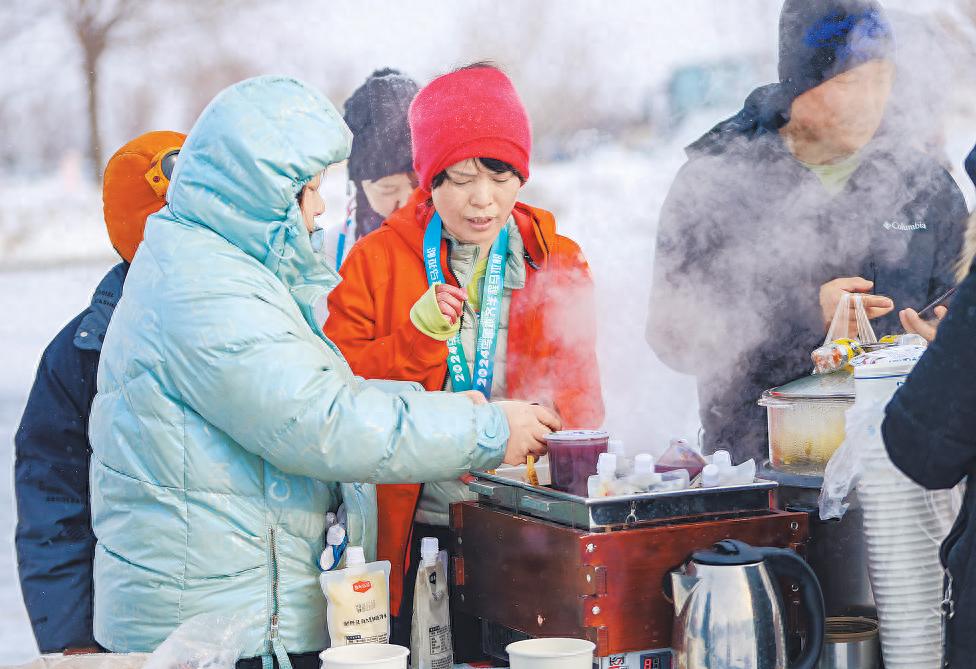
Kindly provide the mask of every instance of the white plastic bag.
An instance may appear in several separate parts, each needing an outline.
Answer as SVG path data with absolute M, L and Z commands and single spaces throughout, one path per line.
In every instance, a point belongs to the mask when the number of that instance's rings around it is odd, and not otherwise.
M 75 655 L 49 654 L 42 655 L 26 664 L 8 667 L 10 669 L 143 669 L 146 661 L 149 657 L 149 653 L 106 653 L 79 654 Z
M 863 304 L 863 295 L 859 293 L 844 293 L 838 304 L 823 345 L 842 339 L 854 339 L 862 344 L 872 344 L 878 341 Z M 856 331 L 851 333 L 850 322 L 850 313 L 852 309 L 855 313 Z
M 853 361 L 864 352 L 863 345 L 876 343 L 877 339 L 869 320 L 863 304 L 863 295 L 856 293 L 844 293 L 839 302 L 823 344 L 810 354 L 814 367 L 813 374 L 825 374 L 849 368 Z M 851 309 L 854 313 L 856 326 L 856 331 L 851 333 Z
M 885 403 L 863 403 L 854 405 L 845 412 L 845 439 L 831 457 L 825 469 L 823 484 L 819 499 L 820 519 L 825 520 L 842 518 L 849 506 L 846 500 L 851 491 L 855 489 L 862 470 L 862 454 L 866 444 L 872 440 L 881 440 L 879 415 L 883 416 Z
M 252 626 L 242 616 L 207 613 L 191 618 L 179 626 L 150 656 L 142 669 L 233 669 L 242 652 L 248 630 Z

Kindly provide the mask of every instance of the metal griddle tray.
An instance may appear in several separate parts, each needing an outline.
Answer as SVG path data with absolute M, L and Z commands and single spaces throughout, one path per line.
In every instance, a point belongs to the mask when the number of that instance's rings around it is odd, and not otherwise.
M 475 479 L 468 484 L 469 489 L 478 495 L 481 503 L 575 528 L 604 531 L 681 518 L 763 512 L 770 510 L 769 491 L 777 487 L 777 482 L 757 479 L 754 484 L 711 488 L 690 488 L 685 490 L 601 498 L 585 498 L 542 486 L 533 486 L 513 476 L 517 471 L 509 470 L 509 476 L 499 473 L 473 472 Z

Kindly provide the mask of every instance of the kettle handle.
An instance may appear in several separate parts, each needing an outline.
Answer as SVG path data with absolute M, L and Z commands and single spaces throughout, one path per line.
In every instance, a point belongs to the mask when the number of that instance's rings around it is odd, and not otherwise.
M 825 606 L 821 587 L 817 578 L 810 566 L 795 551 L 779 548 L 757 548 L 774 574 L 779 577 L 799 581 L 801 592 L 801 602 L 807 622 L 806 639 L 803 650 L 795 662 L 789 664 L 789 669 L 815 669 L 823 649 L 825 629 Z

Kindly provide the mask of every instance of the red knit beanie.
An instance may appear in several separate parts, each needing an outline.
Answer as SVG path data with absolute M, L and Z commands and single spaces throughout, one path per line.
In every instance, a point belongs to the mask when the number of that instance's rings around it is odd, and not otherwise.
M 430 191 L 433 178 L 450 165 L 472 158 L 490 158 L 510 163 L 526 180 L 529 176 L 529 164 L 531 149 L 531 130 L 528 116 L 512 83 L 504 73 L 492 66 L 476 66 L 439 77 L 422 89 L 413 100 L 409 112 L 415 168 L 421 187 Z

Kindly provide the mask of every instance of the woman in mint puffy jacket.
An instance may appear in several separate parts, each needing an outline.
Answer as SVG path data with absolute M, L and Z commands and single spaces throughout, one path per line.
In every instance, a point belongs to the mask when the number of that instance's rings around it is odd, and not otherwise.
M 186 140 L 169 189 L 167 206 L 150 219 L 104 343 L 90 422 L 92 519 L 98 542 L 95 559 L 95 639 L 112 652 L 152 651 L 181 623 L 200 613 L 238 614 L 251 624 L 241 656 L 289 665 L 289 653 L 318 666 L 312 655 L 327 646 L 325 603 L 317 581 L 326 513 L 346 503 L 350 541 L 372 553 L 375 540 L 375 483 L 446 481 L 471 470 L 524 461 L 528 453 L 542 453 L 544 434 L 559 425 L 546 410 L 521 403 L 477 404 L 471 396 L 423 392 L 413 383 L 364 381 L 353 374 L 338 350 L 324 335 L 317 315 L 338 278 L 313 248 L 314 217 L 325 208 L 317 191 L 323 169 L 348 157 L 351 135 L 331 103 L 317 91 L 291 78 L 261 77 L 230 86 L 207 107 Z

